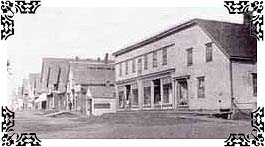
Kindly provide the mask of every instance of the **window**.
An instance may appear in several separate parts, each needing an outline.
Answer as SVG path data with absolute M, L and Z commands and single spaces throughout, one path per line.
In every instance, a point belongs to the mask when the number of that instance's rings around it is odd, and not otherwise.
M 138 104 L 138 89 L 136 88 L 134 89 L 132 89 L 132 93 L 133 97 L 132 105 L 137 106 Z
M 213 60 L 213 55 L 212 50 L 213 52 L 212 43 L 207 43 L 206 46 L 206 62 L 209 62 Z
M 50 74 L 51 67 L 49 67 L 48 70 L 48 74 L 46 86 L 48 89 L 49 86 Z
M 125 103 L 124 98 L 124 91 L 119 91 L 119 95 L 118 93 L 119 99 L 119 108 L 124 108 L 124 101 Z
M 198 80 L 198 98 L 204 98 L 205 96 L 205 84 L 204 86 L 205 82 L 204 84 L 205 80 L 204 77 L 199 77 L 197 78 Z
M 187 50 L 187 65 L 192 65 L 192 59 L 193 61 L 192 56 L 192 48 L 188 49 Z
M 132 73 L 135 73 L 135 59 L 133 59 L 132 62 Z
M 57 78 L 57 81 L 55 85 L 54 83 L 54 89 L 57 90 L 59 89 L 60 78 L 61 74 L 61 67 L 59 67 Z
M 257 74 L 255 73 L 252 74 L 253 82 L 253 96 L 257 96 Z
M 142 59 L 140 59 L 142 58 L 138 59 L 138 73 L 141 74 L 142 72 Z
M 171 102 L 170 101 L 172 98 L 172 86 L 171 79 L 168 77 L 162 79 L 163 85 L 163 103 L 167 104 Z
M 126 61 L 125 64 L 125 74 L 128 75 L 128 61 Z
M 122 63 L 120 63 L 119 66 L 119 76 L 122 76 Z
M 167 49 L 166 48 L 162 50 L 162 65 L 167 65 Z
M 146 81 L 142 83 L 144 84 L 143 85 L 144 89 L 143 88 L 144 92 L 143 90 L 144 94 L 144 106 L 151 106 L 151 81 Z
M 147 54 L 145 55 L 144 56 L 144 69 L 147 70 L 148 68 L 148 58 Z
M 157 67 L 157 51 L 154 51 L 153 54 L 153 66 L 154 68 Z

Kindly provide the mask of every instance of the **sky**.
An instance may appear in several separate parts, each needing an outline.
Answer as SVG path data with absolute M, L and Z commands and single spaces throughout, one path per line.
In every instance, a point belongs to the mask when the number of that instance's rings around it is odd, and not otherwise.
M 237 15 L 230 15 L 225 7 L 198 8 L 191 8 L 185 7 L 177 8 L 157 8 L 153 7 L 148 8 L 118 7 L 108 7 L 74 8 L 38 7 L 36 14 L 29 14 L 25 15 L 17 14 L 14 19 L 15 23 L 15 34 L 7 39 L 7 56 L 11 63 L 11 69 L 12 75 L 9 76 L 8 89 L 10 90 L 16 88 L 20 83 L 23 78 L 28 78 L 29 73 L 41 73 L 41 62 L 43 57 L 54 57 L 63 58 L 68 57 L 73 58 L 77 56 L 80 58 L 95 58 L 99 57 L 104 58 L 105 53 L 111 53 L 156 34 L 164 30 L 185 22 L 194 18 L 199 18 L 239 23 L 242 23 L 243 16 Z

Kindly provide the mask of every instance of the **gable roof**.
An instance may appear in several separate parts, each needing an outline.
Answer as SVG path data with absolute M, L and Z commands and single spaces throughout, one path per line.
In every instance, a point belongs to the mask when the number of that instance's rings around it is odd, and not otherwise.
M 156 41 L 175 33 L 176 33 L 183 30 L 195 25 L 199 25 L 206 33 L 207 35 L 211 37 L 216 44 L 226 52 L 230 59 L 231 58 L 249 58 L 251 59 L 256 58 L 257 46 L 257 42 L 255 38 L 251 36 L 250 35 L 250 31 L 248 26 L 244 24 L 240 24 L 224 22 L 208 20 L 200 19 L 194 19 L 187 22 L 169 29 L 149 38 L 142 41 L 138 43 L 125 48 L 113 53 L 114 56 L 116 57 L 125 53 L 136 49 Z

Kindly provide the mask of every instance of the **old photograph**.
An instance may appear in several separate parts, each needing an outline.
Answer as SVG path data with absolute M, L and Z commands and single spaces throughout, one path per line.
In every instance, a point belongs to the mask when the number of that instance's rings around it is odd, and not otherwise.
M 250 113 L 257 109 L 257 38 L 251 34 L 251 14 L 246 13 L 231 15 L 225 6 L 217 7 L 165 7 L 161 8 L 135 7 L 66 7 L 39 7 L 33 15 L 21 15 L 15 18 L 15 34 L 7 39 L 8 77 L 8 94 L 10 109 L 15 112 L 15 130 L 20 133 L 25 132 L 35 132 L 39 139 L 227 139 L 230 133 L 237 133 L 246 134 L 252 131 Z

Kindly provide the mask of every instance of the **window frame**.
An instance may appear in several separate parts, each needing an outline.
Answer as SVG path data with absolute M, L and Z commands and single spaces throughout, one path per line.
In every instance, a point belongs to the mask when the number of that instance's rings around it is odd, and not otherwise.
M 187 50 L 186 48 L 187 56 L 187 66 L 191 66 L 193 63 L 193 48 L 188 48 Z
M 214 43 L 210 42 L 205 44 L 206 48 L 205 56 L 206 62 L 210 62 L 213 61 L 213 44 Z
M 119 75 L 121 78 L 122 74 L 122 63 L 119 63 Z
M 200 98 L 205 98 L 205 76 L 200 76 L 202 77 L 197 77 L 197 83 L 198 81 L 197 88 L 197 97 Z M 203 90 L 203 94 L 201 95 L 200 89 L 201 90 Z M 203 86 L 204 87 L 199 86 L 202 84 Z M 201 81 L 201 79 L 203 83 L 200 83 Z
M 162 51 L 162 65 L 167 65 L 167 48 L 164 48 Z
M 253 95 L 253 96 L 257 96 L 257 73 L 252 73 L 252 87 L 253 91 L 252 89 L 253 93 L 252 91 Z
M 126 61 L 125 64 L 125 75 L 128 75 L 129 67 L 128 66 L 128 62 L 130 61 Z
M 152 62 L 153 68 L 159 67 L 158 66 L 157 62 L 158 64 L 157 59 L 157 51 L 154 51 L 153 54 L 153 64 Z
M 137 61 L 137 68 L 138 66 L 137 71 L 138 74 L 142 74 L 142 58 L 138 58 Z
M 136 62 L 135 58 L 133 59 L 132 60 L 132 73 L 135 73 L 136 71 L 136 64 L 135 66 Z
M 147 70 L 148 68 L 148 54 L 145 54 L 144 57 L 144 70 Z

